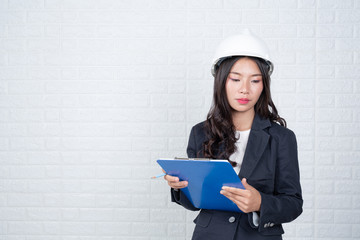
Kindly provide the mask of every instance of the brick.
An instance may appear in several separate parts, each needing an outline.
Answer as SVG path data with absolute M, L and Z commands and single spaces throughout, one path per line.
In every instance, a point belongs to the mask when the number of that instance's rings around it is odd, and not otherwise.
M 342 1 L 330 0 L 320 0 L 318 3 L 318 7 L 322 9 L 328 9 L 326 8 L 333 9 L 339 9 L 348 8 L 352 8 L 353 4 L 353 1 L 349 0 Z
M 8 234 L 13 235 L 17 234 L 22 235 L 37 235 L 42 234 L 43 230 L 42 224 L 41 222 L 37 222 L 19 221 L 13 221 L 8 223 Z
M 134 208 L 149 208 L 153 207 L 158 208 L 162 208 L 167 205 L 169 204 L 169 202 L 168 195 L 160 193 L 158 194 L 148 194 L 138 193 L 132 195 L 131 203 Z M 147 199 L 147 201 L 143 201 L 143 197 Z
M 345 25 L 335 24 L 337 25 L 329 24 L 319 24 L 317 28 L 317 36 L 320 38 L 330 38 L 343 37 L 341 38 L 348 37 L 352 37 L 353 35 L 353 30 L 351 25 Z
M 300 64 L 304 64 L 315 63 L 316 61 L 315 53 L 309 52 L 304 52 L 300 53 L 297 53 L 296 60 L 297 63 Z
M 44 235 L 47 234 L 56 235 L 60 235 L 61 233 L 61 223 L 59 222 L 46 222 L 43 224 L 44 234 Z M 58 240 L 55 238 L 54 236 L 54 240 Z M 44 236 L 44 240 L 45 240 L 45 236 Z M 34 239 L 35 240 L 35 236 Z
M 123 193 L 119 194 L 115 194 L 112 192 L 106 192 L 108 193 L 100 194 L 95 196 L 95 203 L 96 207 L 100 207 L 105 208 L 103 207 L 112 208 L 130 208 L 133 201 L 131 199 L 134 194 L 125 194 Z
M 335 189 L 334 185 L 334 181 L 324 180 L 319 180 L 321 181 L 316 181 L 316 192 L 319 194 L 325 194 L 323 195 L 330 194 L 334 194 L 335 190 L 333 189 Z
M 98 138 L 93 138 L 81 137 L 83 138 L 75 137 L 67 137 L 61 141 L 63 148 L 69 150 L 90 150 L 95 148 L 96 149 L 101 151 L 102 150 L 127 150 L 131 149 L 131 142 L 130 142 L 123 138 L 102 138 L 96 137 Z
M 67 178 L 68 179 L 82 179 L 82 178 L 86 179 L 90 178 L 95 178 L 96 174 L 95 175 L 96 170 L 95 167 L 87 166 L 64 166 L 62 169 L 63 173 L 63 177 Z
M 269 24 L 275 24 L 279 22 L 279 15 L 276 11 L 268 10 L 257 9 L 255 10 L 248 10 L 244 12 L 243 13 L 242 19 L 245 24 L 250 24 L 258 23 L 266 21 Z M 254 16 L 258 16 L 256 17 L 254 19 Z
M 355 24 L 359 22 L 360 18 L 360 10 L 354 9 L 355 10 L 351 10 L 347 9 L 348 10 L 337 10 L 336 13 L 336 23 L 345 24 Z
M 317 199 L 317 206 L 315 206 L 319 209 L 329 209 L 327 210 L 334 209 L 350 209 L 351 207 L 351 198 L 347 197 L 349 196 L 337 195 L 320 195 Z
M 351 168 L 349 167 L 329 167 L 325 166 L 327 167 L 322 167 L 321 169 L 317 169 L 315 173 L 317 179 L 325 179 L 336 178 L 340 178 L 344 180 L 347 179 L 351 179 Z
M 139 236 L 162 236 L 166 235 L 167 231 L 167 224 L 163 223 L 133 223 L 132 226 L 131 232 L 136 235 Z
M 344 39 L 336 39 L 335 42 L 335 50 L 342 52 L 344 52 L 351 56 L 353 55 L 351 54 L 353 51 L 355 52 L 360 50 L 360 47 L 357 40 L 356 42 L 356 39 L 346 38 L 342 38 Z M 360 12 L 359 13 L 360 15 Z
M 95 234 L 96 230 L 96 224 L 91 222 L 72 222 L 68 221 L 70 222 L 65 222 L 61 223 L 62 234 L 69 235 L 91 235 Z
M 70 193 L 66 193 L 68 194 L 63 194 L 61 198 L 60 197 L 61 203 L 61 205 L 65 207 L 94 207 L 95 205 L 95 196 L 92 194 L 88 194 Z
M 185 149 L 186 149 L 187 145 L 187 138 L 180 137 L 178 138 L 170 138 L 169 141 L 169 150 L 176 150 L 181 151 Z
M 334 213 L 335 213 L 334 216 L 335 223 L 344 224 L 350 223 L 354 224 L 358 224 L 360 223 L 360 219 L 357 216 L 359 215 L 359 211 L 355 210 L 350 211 L 346 210 L 338 211 L 340 210 L 335 210 Z
M 43 36 L 43 32 L 44 32 L 41 26 L 36 25 L 32 25 L 24 24 L 22 25 L 9 25 L 8 28 L 8 37 L 12 38 L 25 37 L 23 38 L 32 37 L 39 37 Z
M 303 194 L 314 194 L 315 192 L 314 180 L 312 179 L 303 179 L 302 177 L 302 173 L 301 176 L 301 180 L 302 190 Z
M 316 1 L 314 0 L 300 0 L 298 4 L 298 8 L 302 9 L 305 8 L 303 9 L 311 8 L 309 9 L 314 8 L 316 7 Z
M 292 9 L 297 8 L 297 2 L 296 0 L 292 0 L 288 1 L 282 0 L 278 1 L 274 0 L 261 0 L 260 2 L 260 6 L 263 8 L 281 9 Z
M 337 123 L 341 122 L 346 123 L 352 122 L 353 116 L 353 111 L 352 113 L 351 109 L 342 109 L 332 108 L 334 109 L 329 108 L 325 108 L 323 109 L 318 109 L 316 112 L 316 121 L 321 122 L 328 122 L 328 121 L 330 118 L 332 122 Z M 334 111 L 336 111 L 336 114 L 334 114 Z
M 313 165 L 314 161 L 314 153 L 310 151 L 300 151 L 298 152 L 299 164 L 305 166 L 309 165 Z
M 312 237 L 314 234 L 314 230 L 315 228 L 313 224 L 301 224 L 298 228 L 297 226 L 296 233 L 297 233 L 296 236 L 303 237 Z
M 225 0 L 224 3 L 224 8 L 229 9 L 227 8 L 234 9 L 256 9 L 259 7 L 260 1 L 258 0 L 253 1 L 249 0 L 242 1 L 230 0 Z
M 200 1 L 193 2 L 189 2 L 188 4 L 188 8 L 193 9 L 206 9 L 213 8 L 218 9 L 223 7 L 223 1 L 217 0 L 206 1 L 204 0 L 198 0 Z
M 171 239 L 178 239 L 180 240 L 180 238 L 176 238 L 176 236 L 182 235 L 185 232 L 186 228 L 186 224 L 185 224 L 172 223 L 168 224 L 168 235 L 173 236 L 175 237 Z
M 356 195 L 360 193 L 360 184 L 352 181 L 340 181 L 336 183 L 335 184 L 335 193 L 338 194 L 343 194 Z
M 360 164 L 358 160 L 360 156 L 360 153 L 359 153 L 355 151 L 350 151 L 346 152 L 340 152 L 336 154 L 335 160 L 338 165 L 345 166 L 356 166 L 360 165 Z
M 360 237 L 360 228 L 358 228 L 358 225 L 354 225 L 352 229 L 352 236 L 355 237 Z
M 328 65 L 326 66 L 319 66 L 316 72 L 317 75 L 319 79 L 328 78 L 334 78 L 335 76 L 335 67 L 330 65 L 330 66 Z
M 150 97 L 151 99 L 151 106 L 155 108 L 164 107 L 170 107 L 181 108 L 185 106 L 185 99 L 184 95 L 180 94 L 163 94 L 155 95 L 155 94 Z
M 324 9 L 319 9 L 317 12 L 317 22 L 320 24 L 334 24 L 335 22 L 335 12 L 334 10 Z
M 150 212 L 150 221 L 153 222 L 166 222 L 168 223 L 181 222 L 185 220 L 185 211 L 182 209 L 178 210 L 172 209 L 152 209 Z
M 42 221 L 60 221 L 61 219 L 61 210 L 56 208 L 45 208 L 41 207 L 43 208 L 28 208 L 26 212 L 27 212 L 27 217 L 29 220 Z
M 283 68 L 279 70 L 279 77 L 286 79 L 286 78 L 295 79 L 311 79 L 315 78 L 315 69 L 311 66 L 307 65 L 295 66 L 290 65 L 290 66 L 283 67 Z M 287 50 L 283 49 L 285 50 L 283 51 L 289 51 Z
M 63 185 L 61 181 L 59 180 L 33 180 L 34 178 L 30 179 L 32 180 L 28 180 L 27 186 L 28 184 L 28 190 L 26 191 L 33 193 L 54 193 L 61 192 L 63 189 Z
M 27 212 L 25 208 L 3 208 L 1 209 L 0 210 L 0 217 L 1 221 L 20 221 L 27 218 Z
M 304 179 L 313 179 L 314 177 L 314 172 L 312 168 L 314 167 L 303 166 L 301 169 L 300 173 L 303 180 Z
M 323 53 L 321 54 L 325 54 L 329 51 L 332 51 L 333 53 L 335 46 L 335 40 L 330 38 L 320 38 L 316 40 L 316 47 L 317 51 Z M 321 55 L 318 55 L 318 57 L 321 57 Z
M 335 79 L 337 80 L 328 79 L 324 79 L 322 80 L 318 80 L 316 83 L 316 89 L 317 93 L 330 94 L 335 94 L 340 92 L 343 94 L 348 93 L 352 93 L 353 89 L 353 84 L 351 81 L 347 80 Z
M 330 137 L 334 136 L 335 131 L 334 128 L 334 124 L 329 124 L 323 123 L 325 124 L 318 125 L 316 131 L 316 136 L 323 137 Z
M 131 235 L 132 225 L 131 223 L 121 222 L 99 222 L 97 223 L 96 224 L 96 233 L 105 236 L 110 236 L 127 235 Z M 94 235 L 96 234 L 91 234 Z
M 79 189 L 81 192 L 88 193 L 104 194 L 105 193 L 113 192 L 115 188 L 115 181 L 111 180 L 88 180 L 86 184 L 82 182 L 81 183 L 81 188 Z
M 335 105 L 338 107 L 346 108 L 353 107 L 359 107 L 360 105 L 360 96 L 358 95 L 353 94 L 349 94 L 347 95 L 337 95 L 335 101 L 336 99 Z
M 48 24 L 61 23 L 62 21 L 62 15 L 60 12 L 52 11 L 46 11 L 48 12 L 41 11 L 37 11 L 33 10 L 28 12 L 26 20 L 28 23 L 39 24 Z
M 316 160 L 319 165 L 333 165 L 334 161 L 334 153 L 328 152 L 318 152 L 316 155 Z
M 318 52 L 317 63 L 320 64 L 324 64 L 329 65 L 329 64 L 333 65 L 340 64 L 352 64 L 353 62 L 353 54 L 349 51 L 341 50 L 337 50 L 339 51 L 324 51 Z M 339 48 L 338 46 L 337 49 Z
M 105 222 L 114 220 L 114 215 L 112 209 L 99 209 L 81 208 L 83 209 L 79 209 L 79 221 L 85 221 L 98 222 L 103 221 Z
M 358 126 L 354 126 L 354 124 L 337 124 L 335 128 L 335 136 L 359 136 L 360 132 L 360 128 Z
M 319 209 L 318 211 L 317 209 L 316 216 L 317 222 L 325 224 L 326 223 L 330 224 L 334 222 L 334 210 L 325 210 Z
M 278 93 L 284 93 L 295 92 L 296 90 L 296 80 L 291 79 L 287 79 L 286 81 L 277 80 L 272 82 L 272 91 Z
M 26 22 L 26 12 L 22 11 L 3 11 L 3 9 L 0 13 L 0 22 L 3 24 L 22 24 Z
M 96 168 L 96 178 L 103 178 L 107 179 L 116 178 L 114 179 L 121 178 L 130 178 L 131 176 L 131 168 L 127 167 L 119 167 L 111 166 L 107 167 L 101 166 Z
M 316 235 L 323 238 L 330 237 L 337 237 L 342 238 L 351 237 L 351 225 L 346 224 L 319 224 L 315 232 Z
M 354 167 L 353 170 L 353 178 L 356 179 L 360 179 L 360 168 L 358 167 Z
M 315 114 L 313 109 L 311 108 L 301 108 L 303 109 L 298 109 L 296 112 L 296 119 L 300 122 L 311 122 L 314 118 L 314 114 Z
M 41 194 L 31 193 L 9 193 L 7 196 L 8 205 L 6 206 L 15 207 L 39 207 L 43 205 L 43 201 L 42 196 Z
M 297 11 L 291 10 L 280 10 L 279 15 L 279 22 L 282 24 L 289 24 L 293 23 L 300 24 L 312 23 L 315 22 L 316 15 L 314 10 L 308 9 L 304 10 L 295 10 Z

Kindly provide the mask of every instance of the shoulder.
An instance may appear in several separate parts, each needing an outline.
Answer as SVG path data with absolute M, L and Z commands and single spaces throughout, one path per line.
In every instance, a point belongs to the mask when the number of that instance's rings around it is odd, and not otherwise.
M 203 121 L 203 122 L 198 123 L 193 126 L 191 130 L 192 133 L 195 134 L 204 134 L 205 132 L 205 122 L 207 121 Z
M 279 123 L 271 122 L 271 126 L 269 129 L 269 133 L 272 137 L 280 142 L 283 141 L 287 141 L 291 139 L 294 140 L 296 139 L 295 133 L 292 130 L 278 124 Z
M 189 140 L 191 143 L 195 143 L 195 142 L 199 144 L 205 141 L 206 139 L 205 121 L 198 123 L 192 127 L 189 138 Z

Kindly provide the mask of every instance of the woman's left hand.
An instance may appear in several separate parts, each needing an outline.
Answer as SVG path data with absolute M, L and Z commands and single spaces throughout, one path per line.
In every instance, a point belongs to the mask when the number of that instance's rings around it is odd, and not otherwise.
M 239 209 L 245 213 L 253 212 L 258 211 L 260 210 L 261 202 L 261 196 L 260 194 L 255 188 L 248 184 L 245 178 L 242 178 L 242 183 L 245 188 L 246 189 L 242 189 L 231 187 L 229 187 L 223 186 L 221 191 L 219 192 L 222 194 L 232 201 L 237 205 Z

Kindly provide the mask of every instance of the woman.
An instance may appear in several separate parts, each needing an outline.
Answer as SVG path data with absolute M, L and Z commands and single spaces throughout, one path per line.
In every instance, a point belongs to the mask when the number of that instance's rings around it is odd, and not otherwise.
M 242 213 L 202 209 L 194 221 L 196 225 L 192 239 L 196 240 L 227 239 L 231 240 L 236 239 L 266 239 L 279 240 L 284 232 L 281 224 L 292 221 L 302 213 L 302 199 L 297 156 L 297 147 L 296 138 L 293 132 L 286 128 L 286 121 L 279 116 L 270 94 L 270 78 L 273 68 L 267 49 L 262 40 L 258 38 L 248 31 L 224 40 L 218 48 L 212 69 L 214 77 L 214 85 L 213 104 L 205 121 L 194 126 L 191 131 L 187 151 L 189 157 L 221 159 L 228 159 L 244 185 L 245 189 L 223 187 L 220 193 L 227 197 L 238 206 Z M 188 185 L 186 181 L 181 181 L 176 177 L 165 175 L 165 179 L 171 188 L 172 200 L 190 210 L 197 210 L 180 190 Z

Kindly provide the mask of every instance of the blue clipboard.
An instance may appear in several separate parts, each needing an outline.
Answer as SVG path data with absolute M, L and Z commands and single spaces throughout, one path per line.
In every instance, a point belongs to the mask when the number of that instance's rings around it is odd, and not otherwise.
M 240 179 L 229 162 L 226 160 L 210 160 L 184 159 L 160 159 L 156 161 L 165 171 L 169 175 L 178 177 L 181 181 L 185 180 L 189 182 L 187 188 L 182 188 L 181 191 L 183 192 L 196 208 L 228 211 L 241 212 L 237 205 L 220 193 L 222 186 L 229 186 L 244 189 Z

